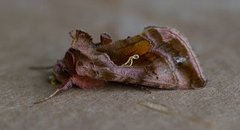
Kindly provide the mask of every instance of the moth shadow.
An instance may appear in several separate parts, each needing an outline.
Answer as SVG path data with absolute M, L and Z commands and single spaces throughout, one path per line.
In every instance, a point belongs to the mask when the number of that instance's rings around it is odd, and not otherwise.
M 135 91 L 139 91 L 151 94 L 152 91 L 168 91 L 177 90 L 175 89 L 170 89 L 158 88 L 146 86 L 134 84 L 128 84 L 116 82 L 108 82 L 106 86 L 106 87 L 111 89 L 112 90 L 128 90 Z

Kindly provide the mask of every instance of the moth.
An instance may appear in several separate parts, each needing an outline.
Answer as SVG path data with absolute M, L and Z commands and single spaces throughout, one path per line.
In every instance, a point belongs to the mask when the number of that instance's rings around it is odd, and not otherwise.
M 53 75 L 51 79 L 52 84 L 59 83 L 58 88 L 53 94 L 48 97 L 41 100 L 37 103 L 45 101 L 52 97 L 59 92 L 66 90 L 74 86 L 85 89 L 86 88 L 91 88 L 103 86 L 108 82 L 117 82 L 127 84 L 133 84 L 141 86 L 151 87 L 163 89 L 188 89 L 201 88 L 205 86 L 207 81 L 203 73 L 196 56 L 186 38 L 182 35 L 175 28 L 150 26 L 145 28 L 142 33 L 121 40 L 115 41 L 106 33 L 100 35 L 100 43 L 94 43 L 92 38 L 88 33 L 76 29 L 75 34 L 69 33 L 72 38 L 71 46 L 67 51 L 63 59 L 57 61 L 57 62 L 53 67 Z

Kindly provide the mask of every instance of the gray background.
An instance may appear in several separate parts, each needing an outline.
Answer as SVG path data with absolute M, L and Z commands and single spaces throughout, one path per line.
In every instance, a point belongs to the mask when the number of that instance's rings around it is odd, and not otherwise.
M 239 56 L 240 48 L 239 38 L 240 32 L 240 0 L 166 0 L 164 1 L 156 0 L 43 0 L 1 0 L 0 9 L 0 110 L 0 130 L 14 129 L 19 130 L 34 129 L 38 130 L 47 129 L 55 130 L 74 129 L 102 130 L 119 129 L 157 129 L 195 129 L 216 130 L 239 129 L 240 111 L 240 80 L 240 60 Z M 115 40 L 139 33 L 148 25 L 170 26 L 178 29 L 187 37 L 198 56 L 204 71 L 209 80 L 209 82 L 205 88 L 197 90 L 186 90 L 166 91 L 153 89 L 151 94 L 139 89 L 127 86 L 113 84 L 104 88 L 87 90 L 73 89 L 61 94 L 46 102 L 38 105 L 32 105 L 33 102 L 50 94 L 56 89 L 47 82 L 48 71 L 37 71 L 29 70 L 28 67 L 34 65 L 50 65 L 55 63 L 57 59 L 62 58 L 70 43 L 70 39 L 68 32 L 75 29 L 82 29 L 90 33 L 94 37 L 94 41 L 99 41 L 99 34 L 103 32 L 107 32 L 111 34 Z M 142 105 L 143 102 L 149 102 L 154 104 L 159 107 L 164 107 L 176 114 L 165 113 L 157 109 L 151 109 Z

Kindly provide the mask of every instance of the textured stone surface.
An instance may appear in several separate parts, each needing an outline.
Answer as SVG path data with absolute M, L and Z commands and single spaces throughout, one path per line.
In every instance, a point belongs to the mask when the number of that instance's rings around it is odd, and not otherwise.
M 168 0 L 164 1 L 152 0 L 113 0 L 100 0 L 96 1 L 90 0 L 71 0 L 67 1 L 61 0 L 8 0 L 0 3 L 0 25 L 1 29 L 0 34 L 0 122 L 0 126 L 1 130 L 6 130 L 15 129 L 19 130 L 32 129 L 40 130 L 45 129 L 57 130 L 72 129 L 97 129 L 101 130 L 120 129 L 180 129 L 184 130 L 189 129 L 223 130 L 228 129 L 239 129 L 240 111 L 240 73 L 239 43 L 240 25 L 240 4 L 239 0 L 203 0 L 199 1 L 189 0 Z M 171 26 L 178 29 L 188 37 L 191 44 L 198 56 L 204 71 L 209 80 L 208 84 L 204 89 L 194 90 L 189 90 L 165 91 L 156 89 L 152 89 L 150 94 L 145 91 L 136 88 L 114 84 L 108 86 L 104 88 L 88 90 L 73 89 L 67 92 L 61 94 L 49 101 L 38 105 L 32 105 L 33 102 L 52 93 L 56 89 L 46 82 L 48 71 L 37 71 L 29 70 L 27 66 L 36 65 L 45 65 L 54 64 L 56 60 L 62 57 L 69 46 L 70 40 L 68 32 L 76 28 L 83 29 L 93 35 L 95 42 L 99 40 L 99 34 L 102 32 L 107 32 L 111 34 L 114 39 L 124 38 L 130 35 L 138 34 L 144 27 L 149 25 Z M 155 103 L 153 110 L 140 104 L 144 102 Z M 161 106 L 172 111 L 172 113 L 162 111 Z

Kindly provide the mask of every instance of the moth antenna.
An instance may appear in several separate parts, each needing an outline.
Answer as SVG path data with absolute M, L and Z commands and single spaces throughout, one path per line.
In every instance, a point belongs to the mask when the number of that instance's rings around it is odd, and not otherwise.
M 38 70 L 43 70 L 52 69 L 54 67 L 52 66 L 33 66 L 28 68 L 31 68 L 29 69 Z
M 50 99 L 63 90 L 65 89 L 63 88 L 59 89 L 58 89 L 53 93 L 49 96 L 38 101 L 34 102 L 34 104 L 38 104 L 46 101 Z

